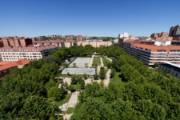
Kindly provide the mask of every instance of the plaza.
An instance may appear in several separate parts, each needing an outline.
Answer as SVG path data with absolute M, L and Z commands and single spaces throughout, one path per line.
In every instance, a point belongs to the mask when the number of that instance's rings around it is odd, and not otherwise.
M 92 58 L 88 57 L 79 57 L 75 59 L 69 66 L 69 67 L 73 67 L 82 68 L 91 67 L 92 65 L 91 60 L 92 62 Z
M 95 75 L 96 71 L 96 69 L 92 67 L 93 58 L 87 57 L 79 57 L 77 58 L 70 64 L 68 68 L 63 69 L 62 74 L 65 75 L 69 74 L 72 75 Z

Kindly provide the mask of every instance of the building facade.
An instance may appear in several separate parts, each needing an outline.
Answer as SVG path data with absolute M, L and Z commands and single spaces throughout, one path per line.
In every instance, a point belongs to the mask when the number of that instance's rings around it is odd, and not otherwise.
M 88 40 L 84 41 L 78 41 L 77 44 L 79 46 L 83 46 L 90 45 L 95 48 L 102 47 L 107 47 L 112 45 L 113 44 L 112 41 L 108 41 L 98 40 Z
M 60 47 L 64 47 L 68 48 L 76 45 L 78 46 L 82 46 L 91 45 L 92 47 L 96 47 L 107 46 L 105 47 L 112 45 L 112 41 L 93 40 L 84 40 L 86 39 L 82 36 L 76 36 L 78 37 L 71 36 L 67 36 L 63 39 L 58 39 L 60 38 L 55 39 L 47 38 L 34 38 L 33 40 L 28 38 L 20 37 L 5 37 L 0 39 L 3 45 L 2 46 L 4 47 L 0 47 L 0 57 L 1 61 L 16 61 L 20 59 L 34 60 L 38 60 L 43 58 L 43 57 L 47 56 L 48 52 L 56 48 Z
M 167 43 L 163 41 L 162 43 L 157 43 L 154 41 L 148 41 L 132 40 L 128 40 L 126 41 L 120 42 L 122 47 L 130 54 L 135 56 L 144 62 L 145 64 L 150 65 L 154 65 L 162 62 L 167 61 L 174 63 L 180 63 L 180 46 L 178 45 L 171 45 L 168 40 Z
M 52 47 L 37 47 L 39 48 L 35 47 L 26 47 L 24 48 L 0 48 L 0 53 L 2 62 L 3 61 L 18 61 L 20 59 L 35 60 L 37 60 L 42 59 L 42 58 L 47 56 L 48 52 L 56 48 Z
M 160 69 L 169 73 L 175 76 L 180 78 L 180 64 L 176 64 L 169 62 L 161 62 L 163 63 L 159 64 L 159 69 Z
M 6 37 L 1 39 L 3 43 L 3 47 L 0 47 L 0 57 L 1 61 L 17 61 L 21 59 L 33 60 L 37 60 L 41 59 L 46 56 L 47 56 L 48 52 L 56 48 L 56 47 L 51 45 L 43 46 L 37 46 L 33 44 L 32 39 L 21 37 Z

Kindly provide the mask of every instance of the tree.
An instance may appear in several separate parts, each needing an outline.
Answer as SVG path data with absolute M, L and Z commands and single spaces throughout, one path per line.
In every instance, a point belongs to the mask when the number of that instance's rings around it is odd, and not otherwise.
M 72 87 L 74 86 L 76 90 L 84 89 L 85 85 L 85 83 L 82 77 L 78 76 L 73 76 L 72 81 L 71 85 L 72 84 L 71 88 Z
M 113 117 L 111 117 L 115 120 L 119 119 L 124 120 L 130 120 L 134 119 L 132 120 L 137 120 L 144 119 L 144 116 L 140 115 L 137 115 L 136 111 L 133 109 L 132 104 L 130 101 L 124 101 L 121 99 L 117 99 L 117 100 L 111 103 L 111 109 L 113 113 Z
M 63 88 L 59 89 L 58 88 L 55 92 L 55 100 L 58 101 L 64 99 L 67 93 L 67 91 Z
M 99 77 L 97 73 L 97 71 L 94 76 L 94 79 L 97 80 L 99 79 Z
M 60 101 L 60 100 L 64 99 L 67 93 L 66 89 L 65 91 L 64 88 L 61 88 L 53 87 L 49 90 L 48 95 L 48 97 L 53 97 L 56 101 Z
M 156 119 L 160 120 L 164 120 L 166 115 L 166 111 L 165 110 L 161 105 L 154 103 L 149 100 L 139 100 L 136 105 L 136 109 L 135 107 L 136 110 L 141 112 L 145 117 L 147 120 L 158 120 Z
M 33 119 L 37 118 L 45 120 L 48 120 L 52 112 L 53 114 L 57 108 L 53 105 L 50 104 L 47 100 L 47 99 L 41 97 L 35 96 L 29 96 L 26 100 L 21 111 L 21 115 L 28 119 Z
M 100 78 L 100 79 L 104 80 L 106 75 L 106 72 L 104 67 L 101 67 L 100 70 L 100 76 L 99 74 Z
M 89 119 L 94 120 L 101 120 L 110 119 L 112 117 L 113 113 L 112 113 L 110 108 L 109 110 L 109 106 L 107 104 L 103 103 L 103 101 L 91 98 L 89 98 L 86 102 L 78 106 L 80 108 L 77 111 L 76 110 L 74 115 L 73 113 L 72 120 L 91 120 Z
M 171 120 L 180 120 L 180 96 L 179 98 L 180 90 L 180 81 L 175 77 L 160 71 L 151 70 L 140 61 L 126 53 L 123 49 L 118 46 L 104 47 L 97 48 L 95 49 L 90 46 L 82 47 L 76 47 L 78 46 L 70 48 L 60 48 L 49 56 L 44 60 L 35 61 L 31 64 L 27 65 L 23 69 L 19 70 L 17 68 L 10 70 L 8 74 L 3 78 L 4 80 L 0 82 L 0 104 L 0 119 L 4 120 L 8 119 L 50 119 L 50 118 L 54 119 L 54 114 L 57 110 L 57 106 L 53 104 L 65 97 L 66 92 L 63 88 L 61 89 L 57 88 L 57 84 L 54 78 L 58 72 L 58 66 L 63 64 L 64 61 L 74 56 L 86 56 L 90 55 L 95 51 L 101 54 L 113 58 L 112 69 L 114 69 L 114 74 L 111 75 L 112 79 L 108 88 L 104 88 L 103 86 L 96 83 L 84 87 L 84 78 L 79 76 L 75 76 L 70 87 L 74 90 L 79 90 L 84 89 L 81 93 L 78 104 L 73 114 L 72 119 L 122 119 L 126 120 L 130 119 L 137 120 L 162 120 L 166 119 Z M 101 74 L 105 74 L 105 70 Z
M 19 113 L 25 101 L 24 102 L 24 98 L 23 94 L 18 93 L 14 92 L 13 92 L 11 93 L 10 93 L 7 95 L 2 98 L 4 99 L 0 99 L 0 119 L 14 119 L 14 118 L 19 116 Z

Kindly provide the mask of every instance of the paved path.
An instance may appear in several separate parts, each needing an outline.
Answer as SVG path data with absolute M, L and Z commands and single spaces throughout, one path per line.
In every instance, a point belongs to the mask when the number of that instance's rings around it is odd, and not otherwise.
M 73 108 L 77 105 L 78 101 L 78 97 L 80 93 L 79 91 L 76 91 L 72 93 L 70 98 L 68 102 L 68 106 L 66 107 L 71 108 L 73 107 Z
M 72 115 L 73 114 L 64 114 L 63 116 L 63 120 L 70 120 Z
M 95 55 L 92 55 L 92 57 L 90 61 L 89 67 L 92 67 L 94 58 Z
M 108 71 L 106 73 L 106 77 L 104 81 L 103 82 L 105 87 L 108 87 L 110 82 L 111 70 L 112 69 L 108 69 Z
M 69 77 L 65 77 L 63 80 L 63 84 L 67 84 L 69 87 L 71 84 L 72 80 L 73 79 Z
M 100 57 L 101 67 L 104 67 L 104 65 L 102 57 Z
M 97 68 L 97 74 L 99 75 L 100 74 L 100 70 L 101 66 L 98 65 Z
M 90 78 L 89 78 L 85 80 L 85 86 L 89 85 L 87 84 L 92 84 L 93 82 L 94 81 Z
M 112 59 L 108 57 L 105 58 L 108 59 L 111 63 L 112 61 Z
M 59 107 L 64 113 L 63 116 L 63 120 L 70 120 L 70 117 L 73 115 L 71 114 L 66 114 L 66 113 L 69 107 L 70 108 L 74 108 L 78 103 L 78 97 L 80 94 L 80 92 L 78 91 L 76 91 L 72 93 L 70 98 L 68 102 Z

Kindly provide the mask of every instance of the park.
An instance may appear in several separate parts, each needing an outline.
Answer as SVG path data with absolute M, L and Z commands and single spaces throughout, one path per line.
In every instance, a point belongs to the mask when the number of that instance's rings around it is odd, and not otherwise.
M 151 69 L 140 61 L 126 53 L 121 47 L 115 45 L 110 47 L 93 48 L 90 46 L 76 46 L 69 48 L 60 48 L 49 55 L 47 59 L 35 61 L 21 69 L 13 69 L 5 76 L 3 81 L 0 82 L 0 97 L 4 99 L 0 99 L 0 119 L 29 119 L 56 120 L 54 119 L 62 120 L 63 118 L 75 120 L 104 119 L 115 119 L 130 120 L 134 119 L 141 120 L 156 120 L 173 119 L 175 120 L 179 118 L 180 108 L 179 100 L 180 88 L 179 89 L 180 83 L 179 79 L 163 71 Z M 67 68 L 95 68 L 95 74 L 76 74 L 77 72 L 71 72 L 74 74 L 62 74 L 62 71 Z

